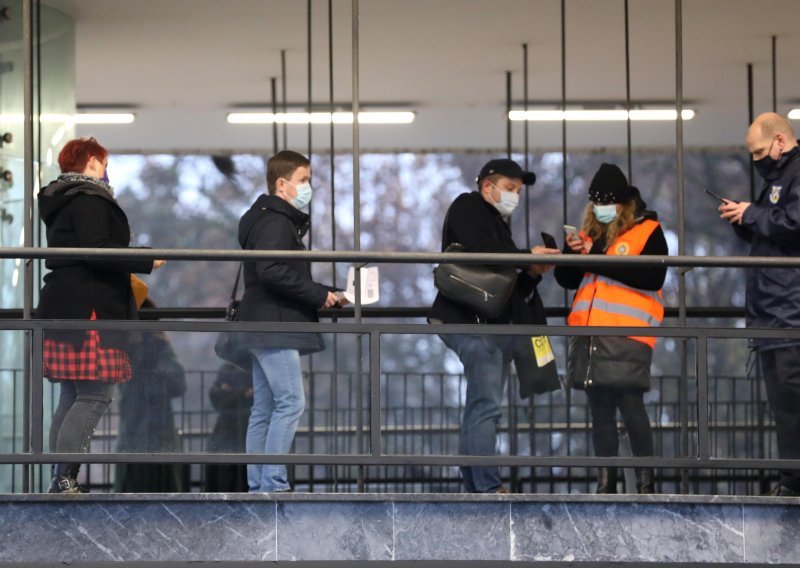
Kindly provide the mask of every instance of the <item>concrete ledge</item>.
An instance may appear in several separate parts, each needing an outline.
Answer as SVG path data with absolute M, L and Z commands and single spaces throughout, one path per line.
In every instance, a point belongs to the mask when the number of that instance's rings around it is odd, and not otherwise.
M 213 561 L 343 561 L 366 560 L 391 561 L 450 560 L 585 562 L 797 564 L 800 557 L 800 499 L 751 497 L 653 496 L 408 494 L 304 494 L 258 495 L 236 494 L 126 494 L 47 495 L 0 495 L 0 562 Z

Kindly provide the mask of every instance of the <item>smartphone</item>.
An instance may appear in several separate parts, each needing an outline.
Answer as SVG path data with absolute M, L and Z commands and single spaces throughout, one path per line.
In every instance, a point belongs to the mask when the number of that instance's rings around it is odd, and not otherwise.
M 706 188 L 704 191 L 711 196 L 715 198 L 724 203 L 727 201 L 727 202 L 738 203 L 738 201 L 726 198 L 724 198 L 712 191 Z
M 564 231 L 567 236 L 573 235 L 573 234 L 577 236 L 578 235 L 578 231 L 576 227 L 569 225 L 564 224 L 563 227 Z
M 545 247 L 552 249 L 557 249 L 559 248 L 555 239 L 553 235 L 545 232 L 541 232 L 541 236 Z

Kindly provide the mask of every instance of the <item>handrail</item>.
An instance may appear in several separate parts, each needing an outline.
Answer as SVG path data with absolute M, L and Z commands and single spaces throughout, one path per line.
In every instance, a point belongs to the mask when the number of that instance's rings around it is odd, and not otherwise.
M 144 308 L 139 311 L 140 320 L 175 319 L 223 319 L 225 315 L 225 307 L 167 307 L 165 308 Z M 362 308 L 362 318 L 426 318 L 430 310 L 430 306 L 416 307 L 373 307 L 367 306 Z M 742 318 L 745 314 L 744 307 L 734 307 L 710 306 L 708 307 L 693 307 L 687 308 L 687 318 Z M 320 310 L 320 318 L 352 318 L 355 310 L 346 307 Z M 549 318 L 562 318 L 567 316 L 570 308 L 562 306 L 545 307 L 545 315 Z M 23 319 L 23 309 L 0 309 L 0 320 Z M 678 308 L 667 306 L 665 310 L 665 318 L 678 318 Z
M 429 264 L 446 263 L 508 265 L 525 265 L 540 264 L 560 266 L 621 266 L 644 267 L 660 266 L 684 268 L 718 267 L 738 268 L 757 267 L 775 267 L 800 268 L 800 257 L 726 256 L 673 256 L 651 255 L 624 256 L 610 255 L 578 255 L 564 254 L 556 255 L 492 253 L 400 252 L 384 251 L 322 251 L 194 249 L 86 248 L 5 247 L 0 249 L 0 258 L 13 259 L 110 259 L 240 261 L 275 260 L 298 260 L 329 262 L 378 263 L 425 263 Z

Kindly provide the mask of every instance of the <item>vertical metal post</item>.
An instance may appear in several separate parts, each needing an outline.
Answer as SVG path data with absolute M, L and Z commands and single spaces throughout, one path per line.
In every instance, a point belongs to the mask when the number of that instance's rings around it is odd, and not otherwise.
M 767 438 L 765 408 L 763 404 L 761 385 L 761 367 L 757 364 L 755 368 L 755 379 L 752 390 L 754 394 L 757 429 L 756 433 L 757 439 L 757 459 L 765 459 Z M 754 122 L 754 93 L 753 64 L 748 62 L 747 69 L 748 119 L 748 126 Z M 747 159 L 749 174 L 749 189 L 751 202 L 756 201 L 756 184 L 755 169 L 751 158 L 748 152 Z M 769 480 L 764 469 L 759 469 L 757 473 L 758 481 L 758 495 L 767 491 Z
M 512 123 L 509 114 L 511 110 L 512 98 L 512 75 L 511 71 L 506 71 L 506 111 L 505 115 L 506 129 L 506 142 L 507 158 L 511 160 L 512 152 Z
M 281 50 L 281 79 L 282 101 L 282 111 L 284 115 L 288 112 L 287 99 L 287 77 L 286 54 L 286 50 Z M 288 149 L 288 140 L 287 125 L 284 118 L 282 129 L 282 149 Z
M 333 369 L 331 387 L 331 420 L 333 453 L 338 454 L 338 374 L 339 370 L 338 349 L 338 335 L 334 335 L 333 342 Z M 332 119 L 329 130 L 330 152 L 330 187 L 331 209 L 331 249 L 336 250 L 335 184 L 335 126 Z M 328 44 L 329 58 L 328 62 L 329 82 L 329 110 L 332 117 L 335 110 L 334 99 L 334 69 L 333 46 L 333 9 L 332 0 L 328 0 Z M 336 466 L 331 466 L 334 492 L 338 489 L 338 470 Z M 332 274 L 331 279 L 332 285 L 336 286 L 337 279 L 336 268 L 336 263 L 332 262 L 331 269 Z
M 566 90 L 566 0 L 561 0 L 561 106 L 562 112 L 566 112 L 567 97 Z M 562 118 L 562 200 L 563 222 L 564 224 L 568 223 L 567 182 L 567 127 L 566 114 Z M 565 292 L 565 306 L 566 304 L 566 290 Z
M 278 111 L 277 102 L 277 77 L 272 77 L 270 81 L 271 83 L 271 109 L 274 117 L 276 117 Z M 273 150 L 273 155 L 279 152 L 278 131 L 278 124 L 277 120 L 274 120 L 272 126 Z
M 381 435 L 381 422 L 380 381 L 380 332 L 374 331 L 369 334 L 370 371 L 369 375 L 370 391 L 370 455 L 375 456 L 379 456 L 383 455 Z
M 360 107 L 359 92 L 359 0 L 351 0 L 352 4 L 352 103 L 353 125 L 352 133 L 353 139 L 353 200 L 354 222 L 354 251 L 360 251 L 361 226 L 360 219 L 360 139 L 359 116 Z M 356 323 L 361 321 L 360 267 L 356 267 L 355 285 L 356 301 L 354 307 Z
M 631 82 L 630 59 L 630 45 L 629 22 L 629 0 L 624 0 L 624 29 L 625 51 L 625 66 L 626 88 L 626 107 L 627 117 L 626 121 L 627 147 L 628 181 L 630 185 L 634 185 L 632 173 L 632 127 L 630 115 L 631 107 Z
M 312 0 L 307 0 L 307 104 L 309 119 L 307 127 L 308 159 L 312 163 L 313 147 L 311 112 L 313 112 L 312 83 L 312 75 L 313 71 L 312 62 Z M 309 375 L 311 379 L 309 383 L 309 409 L 308 413 L 309 423 L 309 453 L 313 454 L 315 450 L 315 430 L 317 406 L 316 383 L 313 379 L 315 370 L 315 358 L 312 353 L 309 357 Z M 308 249 L 313 248 L 314 225 L 312 212 L 313 208 L 313 200 L 308 205 L 308 213 L 312 220 L 309 226 L 308 235 Z M 309 490 L 314 492 L 315 470 L 314 464 L 309 464 L 308 470 Z
M 333 119 L 331 120 L 329 131 L 330 155 L 330 185 L 331 207 L 331 249 L 336 250 L 335 195 L 335 127 Z M 329 111 L 332 119 L 335 111 L 334 90 L 333 21 L 333 9 L 332 0 L 328 0 L 328 47 L 329 57 L 328 62 L 329 84 Z M 332 285 L 336 286 L 336 262 L 331 263 L 332 277 Z
M 312 0 L 307 0 L 307 89 L 307 106 L 309 115 L 309 121 L 307 127 L 308 151 L 308 157 L 310 161 L 312 157 L 312 124 L 310 116 L 313 111 L 312 86 L 312 74 L 313 70 L 312 65 Z
M 34 46 L 33 23 L 33 0 L 23 0 L 22 34 L 23 38 L 23 116 L 24 157 L 23 168 L 24 186 L 23 241 L 25 247 L 32 247 L 33 228 L 34 152 L 33 104 L 34 100 Z M 24 346 L 24 374 L 23 447 L 26 452 L 36 444 L 36 440 L 31 438 L 32 420 L 37 408 L 41 409 L 41 396 L 38 401 L 31 398 L 32 386 L 36 381 L 32 374 L 31 357 L 31 333 L 26 330 Z M 31 260 L 24 260 L 23 315 L 24 320 L 30 320 L 32 315 L 33 293 L 33 265 Z M 30 465 L 23 466 L 23 492 L 30 492 Z M 42 431 L 40 422 L 38 430 Z
M 527 119 L 527 113 L 529 105 L 529 101 L 528 80 L 529 76 L 528 63 L 528 45 L 526 42 L 523 46 L 523 108 L 525 118 L 523 122 L 524 162 L 524 171 L 530 171 L 529 148 L 529 122 Z M 526 186 L 525 197 L 525 224 L 526 248 L 531 249 L 530 222 L 530 186 Z
M 698 414 L 697 419 L 698 441 L 698 455 L 700 459 L 708 459 L 710 456 L 710 432 L 709 409 L 709 388 L 708 365 L 708 336 L 702 333 L 697 336 L 697 359 L 696 363 L 697 385 L 698 390 L 697 399 Z
M 753 71 L 753 67 L 752 63 L 748 63 L 747 68 L 747 85 L 748 107 L 748 126 L 754 121 L 754 94 Z M 756 192 L 755 169 L 748 153 L 747 162 L 749 167 L 750 197 L 750 201 L 754 202 L 756 198 Z
M 772 49 L 771 65 L 772 71 L 772 111 L 777 113 L 777 37 L 773 35 L 771 39 Z
M 516 394 L 512 383 L 510 371 L 510 365 L 505 365 L 502 374 L 502 382 L 507 385 L 508 416 L 509 424 L 508 430 L 509 440 L 509 451 L 512 456 L 518 454 L 518 415 L 516 403 Z M 520 492 L 519 468 L 513 465 L 510 469 L 510 486 L 513 494 Z
M 566 77 L 566 0 L 561 0 L 561 111 L 565 113 L 567 104 Z M 567 127 L 566 114 L 562 118 L 562 220 L 564 224 L 568 223 L 568 206 L 567 195 L 568 191 L 567 174 Z M 571 456 L 571 389 L 566 390 L 566 421 L 567 443 L 566 450 L 567 456 Z M 567 490 L 572 490 L 571 468 L 567 469 Z M 568 293 L 565 289 L 563 294 L 564 306 L 568 306 Z
M 361 235 L 360 218 L 360 169 L 359 106 L 359 0 L 351 0 L 352 18 L 352 103 L 353 125 L 353 197 L 354 219 L 354 250 L 359 252 Z M 363 346 L 360 340 L 358 344 L 357 375 L 357 444 L 359 453 L 363 453 L 364 449 L 363 414 L 363 385 L 362 376 Z M 360 323 L 362 314 L 361 309 L 361 266 L 356 266 L 354 272 L 355 303 L 354 308 L 355 322 Z M 364 466 L 359 466 L 357 484 L 359 492 L 363 492 L 365 487 Z
M 682 0 L 675 0 L 675 48 L 676 62 L 675 66 L 676 86 L 676 183 L 678 203 L 678 225 L 679 255 L 685 255 L 685 198 L 683 140 L 683 121 L 682 117 L 683 103 L 683 91 Z M 688 340 L 684 339 L 681 342 L 681 378 L 679 390 L 680 402 L 681 444 L 681 455 L 687 457 L 689 450 L 689 436 L 688 423 L 689 419 L 688 402 Z M 686 283 L 685 270 L 681 269 L 679 273 L 679 325 L 686 327 Z M 688 471 L 684 469 L 681 473 L 681 493 L 688 493 L 689 489 Z

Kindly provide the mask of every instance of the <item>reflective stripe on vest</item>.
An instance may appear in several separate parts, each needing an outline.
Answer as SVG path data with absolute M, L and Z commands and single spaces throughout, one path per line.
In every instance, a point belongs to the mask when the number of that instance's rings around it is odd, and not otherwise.
M 611 278 L 588 273 L 584 277 L 575 296 L 570 314 L 567 320 L 568 325 L 583 326 L 600 326 L 633 327 L 641 326 L 656 327 L 662 323 L 664 313 L 661 290 L 654 292 L 633 288 Z M 653 231 L 659 226 L 656 221 L 646 220 L 632 228 L 617 239 L 607 249 L 606 254 L 611 256 L 640 254 Z M 634 340 L 639 341 L 653 347 L 656 341 L 655 337 L 628 336 Z

